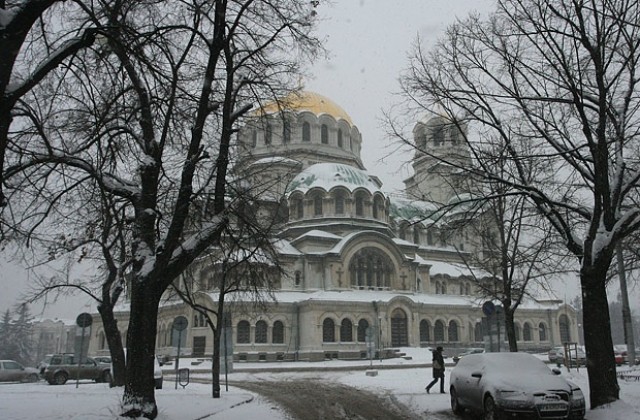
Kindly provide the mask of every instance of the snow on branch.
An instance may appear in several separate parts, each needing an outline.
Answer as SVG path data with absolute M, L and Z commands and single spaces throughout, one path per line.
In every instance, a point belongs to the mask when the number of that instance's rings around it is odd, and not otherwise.
M 13 103 L 29 91 L 37 84 L 51 71 L 63 62 L 67 58 L 75 54 L 82 49 L 91 46 L 95 40 L 98 30 L 95 28 L 85 29 L 83 34 L 77 37 L 67 40 L 54 51 L 43 61 L 37 67 L 28 78 L 20 83 L 15 83 L 8 86 L 6 96 L 9 101 Z

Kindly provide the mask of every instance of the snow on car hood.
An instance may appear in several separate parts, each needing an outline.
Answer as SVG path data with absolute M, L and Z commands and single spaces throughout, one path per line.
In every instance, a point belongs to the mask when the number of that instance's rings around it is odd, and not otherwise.
M 552 390 L 559 391 L 561 390 L 571 392 L 571 385 L 565 379 L 560 376 L 541 374 L 529 374 L 525 376 L 511 374 L 510 372 L 496 372 L 489 375 L 491 387 L 497 390 L 516 390 L 528 393 L 534 393 Z

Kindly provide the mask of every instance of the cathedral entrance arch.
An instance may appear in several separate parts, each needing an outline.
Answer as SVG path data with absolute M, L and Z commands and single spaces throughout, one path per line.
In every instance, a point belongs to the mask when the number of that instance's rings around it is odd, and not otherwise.
M 407 315 L 403 309 L 397 308 L 391 313 L 391 343 L 392 347 L 406 347 L 409 345 L 408 340 L 408 319 Z

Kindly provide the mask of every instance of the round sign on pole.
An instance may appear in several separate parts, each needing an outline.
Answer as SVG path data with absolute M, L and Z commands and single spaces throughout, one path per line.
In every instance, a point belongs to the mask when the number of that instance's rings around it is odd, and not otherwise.
M 88 327 L 92 325 L 92 316 L 88 313 L 82 313 L 76 318 L 76 323 L 79 327 L 84 328 Z
M 187 318 L 183 316 L 179 316 L 174 319 L 173 324 L 173 328 L 177 331 L 182 331 L 186 329 L 188 324 Z
M 490 316 L 494 314 L 496 310 L 495 304 L 494 303 L 490 301 L 486 301 L 482 306 L 482 310 L 483 312 L 486 316 Z

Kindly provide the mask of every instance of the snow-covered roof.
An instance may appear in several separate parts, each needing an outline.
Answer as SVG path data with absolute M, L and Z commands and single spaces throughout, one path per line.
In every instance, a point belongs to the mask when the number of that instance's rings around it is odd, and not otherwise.
M 366 172 L 350 165 L 335 163 L 318 163 L 307 168 L 300 173 L 292 180 L 287 189 L 288 193 L 295 191 L 300 191 L 304 193 L 314 188 L 321 188 L 326 191 L 338 186 L 343 187 L 352 192 L 359 188 L 363 188 L 367 190 L 372 194 L 377 192 L 381 192 L 381 184 L 373 177 Z
M 299 161 L 285 157 L 279 156 L 275 156 L 271 157 L 266 157 L 255 161 L 249 166 L 266 165 L 280 164 L 293 165 L 298 165 L 302 164 Z
M 432 202 L 420 200 L 413 200 L 412 199 L 397 197 L 392 197 L 390 205 L 390 217 L 397 219 L 401 219 L 411 221 L 427 221 L 427 219 L 437 211 L 438 207 Z
M 312 238 L 341 240 L 341 237 L 332 233 L 320 230 L 314 229 L 301 235 L 293 240 L 294 243 L 302 239 L 307 238 Z
M 313 291 L 276 291 L 272 293 L 277 303 L 329 302 L 375 302 L 388 303 L 395 299 L 400 298 L 408 299 L 417 304 L 440 306 L 452 306 L 475 307 L 480 309 L 485 300 L 476 296 L 444 294 L 410 293 L 401 293 L 390 291 L 364 290 L 339 290 L 330 291 L 317 290 Z M 520 309 L 534 310 L 557 309 L 564 304 L 560 301 L 536 301 L 532 299 L 526 299 L 520 304 Z M 208 294 L 213 301 L 217 301 L 217 293 L 213 292 Z M 240 297 L 239 301 L 244 301 Z
M 279 254 L 284 255 L 302 255 L 302 253 L 296 248 L 287 240 L 283 239 L 279 239 L 273 243 L 274 248 Z
M 480 268 L 475 267 L 472 269 L 463 264 L 452 263 L 448 262 L 423 260 L 423 263 L 430 265 L 430 275 L 446 275 L 452 277 L 460 277 L 462 276 L 478 278 L 484 278 L 491 277 L 491 274 Z

